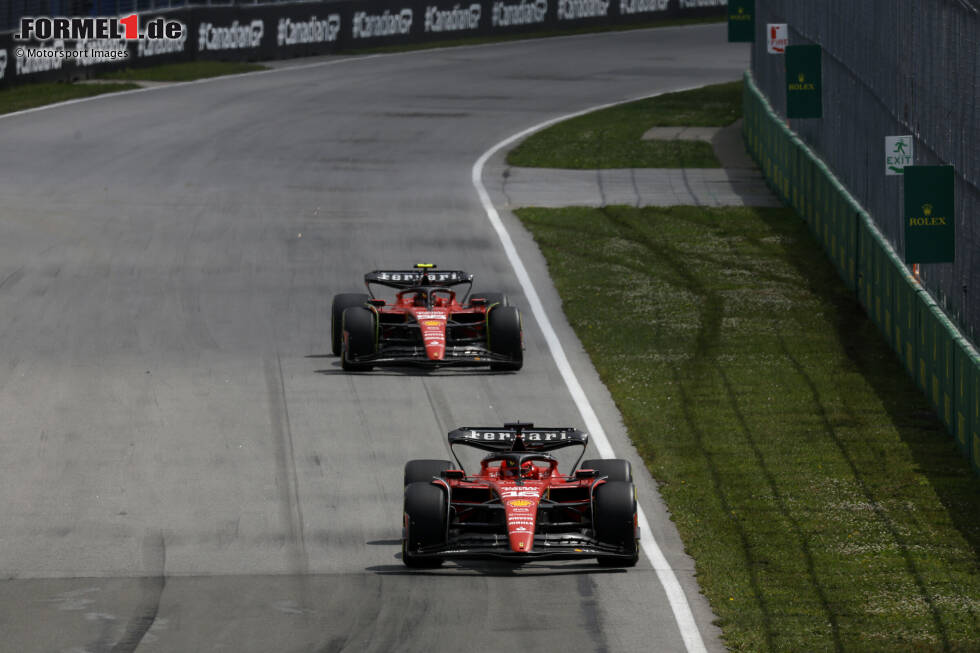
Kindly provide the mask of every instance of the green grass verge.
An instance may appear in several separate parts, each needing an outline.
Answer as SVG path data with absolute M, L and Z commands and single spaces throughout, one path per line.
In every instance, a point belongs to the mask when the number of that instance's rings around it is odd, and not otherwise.
M 508 154 L 506 163 L 517 166 L 579 169 L 647 167 L 651 168 L 698 168 L 721 167 L 710 143 L 695 141 L 641 140 L 642 133 L 655 126 L 727 126 L 742 116 L 742 81 L 680 92 L 668 94 L 607 108 L 564 121 L 530 136 Z
M 629 24 L 598 26 L 586 26 L 573 29 L 564 29 L 560 31 L 536 31 L 505 35 L 468 37 L 429 42 L 340 50 L 338 54 L 365 54 L 401 52 L 452 47 L 477 45 L 583 34 L 626 31 L 655 28 L 727 22 L 726 15 L 695 18 L 655 20 Z
M 81 98 L 139 88 L 137 84 L 80 84 L 58 83 L 40 83 L 23 85 L 0 90 L 0 114 L 13 112 L 68 100 Z
M 174 82 L 191 81 L 199 79 L 250 72 L 267 69 L 267 67 L 259 64 L 240 62 L 201 61 L 160 65 L 144 68 L 129 68 L 99 75 L 99 79 L 146 81 Z
M 95 83 L 38 83 L 26 84 L 0 90 L 0 113 L 7 113 L 68 100 L 140 88 L 137 83 L 124 83 L 129 80 L 178 82 L 266 69 L 265 66 L 250 63 L 202 61 L 164 65 L 138 69 L 128 69 L 100 75 L 98 79 L 117 80 L 124 80 L 123 83 L 114 82 L 101 84 Z
M 929 406 L 797 217 L 789 209 L 611 208 L 523 209 L 517 212 L 542 248 L 570 321 L 618 405 L 632 439 L 656 479 L 687 548 L 696 561 L 698 580 L 720 620 L 727 646 L 736 651 L 980 651 L 980 484 Z

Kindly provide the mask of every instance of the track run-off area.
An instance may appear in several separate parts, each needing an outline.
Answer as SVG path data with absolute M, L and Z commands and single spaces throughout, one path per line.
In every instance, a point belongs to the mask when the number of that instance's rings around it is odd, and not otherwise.
M 573 36 L 461 48 L 276 63 L 274 70 L 108 96 L 0 117 L 0 147 L 5 153 L 0 220 L 0 470 L 0 651 L 499 651 L 513 648 L 616 651 L 724 651 L 679 539 L 605 389 L 567 324 L 539 252 L 496 194 L 505 145 L 515 134 L 577 111 L 645 95 L 737 79 L 748 66 L 748 47 L 726 43 L 725 24 Z M 593 430 L 592 454 L 631 458 L 646 520 L 644 555 L 636 569 L 603 569 L 589 562 L 543 562 L 521 567 L 480 561 L 415 572 L 400 564 L 402 469 L 406 459 L 448 457 L 445 432 L 462 425 L 497 425 L 514 419 Z M 330 352 L 330 297 L 360 290 L 365 271 L 409 266 L 420 260 L 475 273 L 479 290 L 506 292 L 525 315 L 525 369 L 513 374 L 471 369 L 427 371 L 397 368 L 348 375 Z

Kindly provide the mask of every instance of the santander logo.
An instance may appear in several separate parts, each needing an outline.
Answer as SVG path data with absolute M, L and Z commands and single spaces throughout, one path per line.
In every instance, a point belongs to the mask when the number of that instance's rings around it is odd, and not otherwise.
M 446 323 L 449 316 L 444 312 L 428 310 L 414 310 L 410 311 L 419 325 L 427 356 L 431 360 L 443 360 L 445 355 L 446 337 Z

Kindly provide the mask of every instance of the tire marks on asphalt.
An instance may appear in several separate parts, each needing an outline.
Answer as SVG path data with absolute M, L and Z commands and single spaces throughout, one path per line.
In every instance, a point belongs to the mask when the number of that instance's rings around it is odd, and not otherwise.
M 273 440 L 276 465 L 276 482 L 280 495 L 280 515 L 288 549 L 287 556 L 292 573 L 305 576 L 310 568 L 304 533 L 305 527 L 299 492 L 294 453 L 293 438 L 290 422 L 280 355 L 276 353 L 274 357 L 268 357 L 264 362 L 264 370 L 267 389 L 270 423 Z
M 166 585 L 166 546 L 163 532 L 155 531 L 146 534 L 143 539 L 141 549 L 143 560 L 143 568 L 147 572 L 147 576 L 139 580 L 141 599 L 122 636 L 114 646 L 110 649 L 111 653 L 133 653 L 138 647 L 149 630 L 156 620 L 162 595 Z M 105 650 L 102 646 L 95 650 Z

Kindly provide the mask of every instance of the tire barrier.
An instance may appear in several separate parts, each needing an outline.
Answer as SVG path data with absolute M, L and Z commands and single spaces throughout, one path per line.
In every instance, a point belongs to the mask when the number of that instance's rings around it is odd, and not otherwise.
M 851 290 L 892 348 L 975 470 L 980 475 L 980 355 L 914 277 L 865 211 L 822 161 L 792 132 L 763 95 L 749 72 L 745 76 L 744 109 L 744 136 L 747 148 L 762 170 L 772 190 L 803 218 L 830 258 L 847 287 Z
M 197 60 L 258 61 L 345 52 L 400 45 L 434 43 L 462 38 L 563 32 L 589 27 L 636 24 L 677 18 L 725 17 L 728 0 L 474 0 L 454 3 L 447 0 L 344 0 L 335 2 L 209 6 L 150 12 L 138 15 L 140 28 L 155 20 L 178 21 L 183 27 L 181 38 L 166 40 L 97 39 L 76 41 L 50 39 L 41 43 L 15 40 L 19 28 L 0 35 L 0 86 L 33 81 L 71 81 L 118 69 Z

